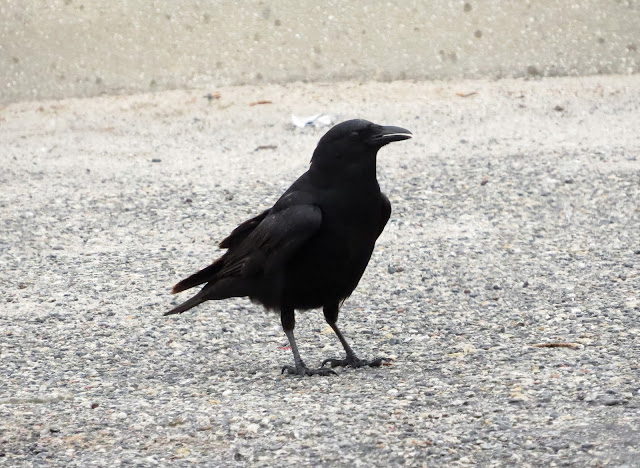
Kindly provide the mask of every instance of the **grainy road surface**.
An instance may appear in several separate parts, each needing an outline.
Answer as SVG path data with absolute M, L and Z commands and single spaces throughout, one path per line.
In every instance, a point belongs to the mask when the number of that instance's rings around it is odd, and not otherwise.
M 640 466 L 640 76 L 590 78 L 420 83 L 302 85 L 224 88 L 119 97 L 21 103 L 0 109 L 0 466 L 93 466 Z M 238 223 L 271 204 L 305 168 L 322 130 L 292 128 L 289 115 L 320 112 L 402 126 L 414 132 L 415 139 L 380 151 L 379 178 L 395 209 L 358 289 L 343 307 L 340 324 L 361 357 L 387 356 L 395 359 L 389 368 L 344 370 L 330 378 L 280 376 L 280 366 L 292 360 L 277 317 L 244 300 L 211 302 L 179 317 L 161 317 L 178 299 L 169 295 L 170 285 L 218 256 L 216 245 Z M 341 347 L 317 310 L 298 314 L 297 335 L 303 358 L 311 365 L 341 354 Z M 572 347 L 535 347 L 547 343 L 570 343 Z M 216 90 L 222 97 L 210 101 L 201 96 Z M 249 105 L 264 99 L 272 104 Z

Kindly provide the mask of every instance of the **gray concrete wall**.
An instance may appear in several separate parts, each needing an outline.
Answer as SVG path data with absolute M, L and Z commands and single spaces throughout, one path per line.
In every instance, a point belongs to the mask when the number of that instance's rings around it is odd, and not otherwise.
M 263 82 L 357 80 L 489 78 L 638 72 L 640 67 L 640 3 L 636 0 L 435 0 L 431 1 L 333 0 L 275 0 L 253 1 L 213 0 L 0 0 L 0 103 L 29 99 L 54 98 L 199 86 L 213 90 L 215 86 Z

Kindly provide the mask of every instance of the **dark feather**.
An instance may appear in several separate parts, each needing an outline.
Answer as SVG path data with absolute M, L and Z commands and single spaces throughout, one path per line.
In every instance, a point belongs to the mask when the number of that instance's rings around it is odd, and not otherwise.
M 196 306 L 205 301 L 203 294 L 200 293 L 195 296 L 191 298 L 169 311 L 163 314 L 165 316 L 169 315 L 178 314 L 182 313 Z
M 224 266 L 223 259 L 225 258 L 223 257 L 214 262 L 214 263 L 184 279 L 172 287 L 172 294 L 175 294 L 205 283 L 211 281 Z
M 234 247 L 241 243 L 264 219 L 269 213 L 271 209 L 267 209 L 257 216 L 246 221 L 241 224 L 232 231 L 231 234 L 221 241 L 219 245 L 220 248 L 229 249 Z

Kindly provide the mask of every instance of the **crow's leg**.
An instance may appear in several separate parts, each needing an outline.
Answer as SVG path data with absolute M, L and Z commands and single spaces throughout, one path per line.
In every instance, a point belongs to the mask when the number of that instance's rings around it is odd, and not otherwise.
M 353 351 L 337 326 L 337 320 L 339 308 L 337 304 L 323 307 L 323 311 L 327 322 L 331 327 L 340 341 L 346 353 L 346 358 L 341 360 L 339 359 L 327 359 L 323 361 L 322 366 L 323 368 L 328 362 L 332 368 L 340 366 L 343 367 L 350 366 L 355 368 L 367 366 L 374 367 L 378 367 L 384 362 L 389 361 L 389 358 L 377 358 L 370 361 L 358 358 Z
M 282 374 L 286 371 L 290 374 L 296 374 L 301 376 L 310 375 L 328 375 L 335 374 L 335 372 L 329 369 L 308 369 L 301 358 L 298 350 L 293 332 L 295 325 L 295 317 L 293 308 L 282 308 L 281 310 L 281 322 L 285 333 L 289 341 L 294 357 L 295 367 L 287 365 L 282 367 Z

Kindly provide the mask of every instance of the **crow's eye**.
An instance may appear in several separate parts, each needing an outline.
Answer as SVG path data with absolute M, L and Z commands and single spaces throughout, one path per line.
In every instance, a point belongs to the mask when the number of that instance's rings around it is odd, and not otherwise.
M 350 133 L 349 138 L 353 140 L 356 140 L 360 138 L 360 136 L 358 132 L 356 131 L 354 131 Z

